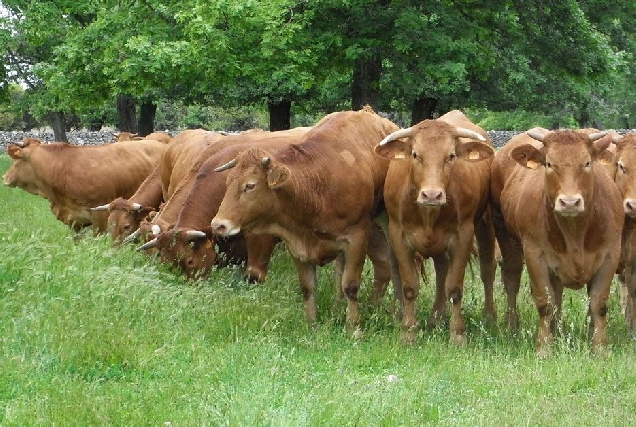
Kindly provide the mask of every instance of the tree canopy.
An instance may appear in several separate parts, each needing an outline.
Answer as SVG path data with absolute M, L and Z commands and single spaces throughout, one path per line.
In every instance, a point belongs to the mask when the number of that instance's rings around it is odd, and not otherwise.
M 289 113 L 326 112 L 369 104 L 380 111 L 410 112 L 412 123 L 454 108 L 480 108 L 495 111 L 523 110 L 558 116 L 572 115 L 583 127 L 611 119 L 631 126 L 635 116 L 635 79 L 628 66 L 636 50 L 636 37 L 631 29 L 636 21 L 636 7 L 633 2 L 614 3 L 603 0 L 492 0 L 311 0 L 216 0 L 113 0 L 69 1 L 2 0 L 3 11 L 0 15 L 0 50 L 6 67 L 0 72 L 0 90 L 7 94 L 8 83 L 17 82 L 27 88 L 29 112 L 42 119 L 53 112 L 95 118 L 114 108 L 117 97 L 124 95 L 140 105 L 152 105 L 158 101 L 232 108 L 240 106 L 270 107 L 270 127 L 283 128 L 289 124 Z

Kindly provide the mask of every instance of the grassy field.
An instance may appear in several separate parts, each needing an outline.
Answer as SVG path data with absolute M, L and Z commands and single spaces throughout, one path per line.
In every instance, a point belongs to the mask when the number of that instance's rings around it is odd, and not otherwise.
M 208 279 L 192 283 L 130 247 L 112 249 L 107 237 L 84 236 L 76 240 L 70 230 L 52 216 L 45 199 L 0 185 L 0 425 L 149 425 L 312 426 L 515 425 L 633 425 L 636 421 L 636 341 L 629 336 L 619 311 L 617 292 L 612 293 L 608 315 L 611 352 L 607 358 L 591 357 L 584 324 L 585 292 L 565 291 L 563 330 L 549 359 L 536 359 L 533 346 L 537 317 L 525 282 L 520 299 L 522 328 L 518 336 L 509 336 L 500 325 L 505 302 L 501 284 L 497 282 L 496 297 L 500 317 L 499 329 L 481 324 L 482 289 L 468 274 L 464 303 L 468 341 L 464 347 L 450 347 L 446 329 L 422 330 L 415 345 L 401 344 L 395 320 L 388 314 L 391 302 L 388 294 L 380 308 L 369 306 L 368 286 L 361 293 L 363 337 L 354 341 L 343 334 L 344 304 L 335 301 L 330 266 L 320 270 L 318 327 L 307 328 L 293 265 L 283 248 L 276 252 L 267 282 L 259 286 L 241 283 L 236 270 L 217 270 Z M 417 312 L 423 324 L 432 303 L 432 285 L 424 285 Z M 0 155 L 0 173 L 4 173 L 10 163 L 7 155 Z M 363 280 L 369 286 L 371 278 L 367 267 Z

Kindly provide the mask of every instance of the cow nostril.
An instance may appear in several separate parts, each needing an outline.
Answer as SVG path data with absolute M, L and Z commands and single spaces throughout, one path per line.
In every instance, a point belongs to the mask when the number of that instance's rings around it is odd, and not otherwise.
M 226 226 L 222 224 L 215 226 L 215 232 L 219 234 L 222 234 L 226 232 Z

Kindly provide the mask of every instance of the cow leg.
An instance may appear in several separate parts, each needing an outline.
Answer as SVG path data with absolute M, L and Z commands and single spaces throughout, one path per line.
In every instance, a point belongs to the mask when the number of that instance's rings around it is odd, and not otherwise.
M 445 293 L 447 298 L 451 303 L 451 315 L 449 327 L 450 337 L 450 343 L 460 345 L 466 343 L 465 332 L 465 326 L 461 310 L 461 305 L 463 294 L 465 270 L 469 259 L 474 237 L 475 236 L 473 223 L 471 221 L 459 226 L 456 244 L 452 251 L 448 270 L 445 283 Z
M 627 325 L 630 330 L 633 334 L 636 334 L 636 262 L 631 262 L 626 264 L 625 270 L 624 289 L 625 287 L 624 308 L 624 313 Z
M 339 253 L 334 262 L 334 281 L 336 294 L 338 300 L 344 300 L 344 294 L 342 284 L 344 268 L 344 253 Z
M 564 288 L 561 282 L 555 277 L 551 277 L 551 283 L 553 284 L 554 296 L 554 300 L 555 310 L 554 315 L 551 320 L 550 326 L 551 334 L 556 335 L 559 327 L 561 318 L 562 310 L 562 304 L 563 294 Z
M 316 322 L 316 297 L 315 293 L 316 289 L 316 266 L 313 264 L 308 262 L 304 262 L 294 257 L 293 260 L 297 270 L 304 306 L 304 308 L 307 320 L 310 325 L 314 325 Z
M 517 332 L 519 328 L 519 320 L 516 301 L 519 290 L 524 260 L 523 253 L 520 242 L 514 240 L 507 230 L 504 221 L 503 217 L 498 207 L 493 204 L 491 208 L 494 229 L 497 241 L 499 245 L 501 256 L 501 274 L 507 299 L 507 308 L 505 316 L 505 324 L 509 332 Z
M 604 354 L 607 348 L 608 340 L 606 329 L 606 324 L 607 302 L 611 288 L 611 281 L 613 277 L 615 269 L 615 265 L 610 269 L 606 267 L 610 262 L 606 261 L 602 267 L 597 272 L 588 284 L 588 293 L 590 302 L 588 311 L 590 318 L 588 330 L 588 335 L 591 340 L 592 347 L 594 351 L 600 354 Z
M 478 222 L 475 228 L 475 236 L 477 241 L 480 267 L 480 274 L 484 288 L 485 301 L 482 315 L 487 321 L 496 324 L 496 309 L 494 301 L 494 294 L 493 289 L 496 269 L 495 256 L 495 236 L 490 214 L 486 213 Z
M 446 303 L 445 284 L 449 266 L 449 260 L 447 252 L 433 258 L 434 267 L 435 273 L 435 293 L 433 305 L 431 313 L 427 321 L 427 328 L 433 328 L 438 325 L 439 322 L 443 320 L 446 313 Z
M 539 316 L 538 329 L 535 346 L 537 356 L 542 357 L 548 356 L 554 339 L 550 328 L 553 317 L 555 313 L 555 297 L 550 280 L 550 276 L 548 266 L 542 258 L 540 250 L 534 248 L 530 249 L 524 246 L 526 264 L 531 283 L 531 293 Z
M 373 289 L 371 297 L 372 303 L 378 305 L 384 296 L 391 276 L 390 257 L 388 243 L 382 230 L 377 224 L 372 223 L 370 236 L 368 246 L 367 253 L 373 265 L 374 277 Z
M 361 277 L 368 245 L 370 229 L 370 223 L 366 222 L 356 230 L 352 230 L 349 239 L 349 243 L 345 251 L 344 260 L 344 266 L 342 282 L 342 288 L 348 303 L 346 319 L 346 325 L 347 331 L 351 336 L 356 337 L 360 336 L 359 321 L 360 319 L 358 307 L 358 294 L 360 286 Z
M 403 330 L 401 338 L 406 342 L 414 342 L 418 323 L 415 316 L 415 302 L 419 293 L 419 280 L 417 268 L 415 261 L 415 252 L 403 242 L 402 235 L 402 229 L 392 222 L 389 225 L 389 237 L 400 275 L 401 287 L 401 292 L 403 300 L 403 312 L 401 324 Z
M 244 233 L 247 251 L 246 276 L 248 281 L 261 283 L 265 281 L 271 256 L 278 241 L 276 237 L 269 235 L 255 235 L 251 233 Z
M 380 226 L 384 234 L 388 252 L 389 265 L 391 274 L 391 281 L 393 285 L 394 298 L 394 302 L 397 302 L 398 306 L 398 310 L 392 309 L 393 313 L 397 311 L 398 319 L 402 319 L 403 313 L 404 301 L 402 289 L 402 281 L 397 260 L 393 248 L 392 244 L 389 244 L 390 240 L 388 222 L 388 215 L 384 212 L 375 218 L 374 222 Z

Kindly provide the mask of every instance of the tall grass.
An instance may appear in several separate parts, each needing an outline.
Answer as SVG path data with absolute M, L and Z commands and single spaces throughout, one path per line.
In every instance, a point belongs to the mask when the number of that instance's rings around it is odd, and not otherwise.
M 591 357 L 584 323 L 585 293 L 565 292 L 563 329 L 551 357 L 539 361 L 534 355 L 533 342 L 537 317 L 525 282 L 520 299 L 522 328 L 517 337 L 482 323 L 480 313 L 483 299 L 481 285 L 468 274 L 464 304 L 468 341 L 464 347 L 449 346 L 446 328 L 420 331 L 417 343 L 408 346 L 399 341 L 399 330 L 390 312 L 391 298 L 387 296 L 380 307 L 370 307 L 367 285 L 361 295 L 363 338 L 351 339 L 344 334 L 344 304 L 334 299 L 331 267 L 320 269 L 318 326 L 306 326 L 294 268 L 284 248 L 276 250 L 267 282 L 258 286 L 240 282 L 237 270 L 215 270 L 208 279 L 190 283 L 165 266 L 129 247 L 111 248 L 108 237 L 86 234 L 77 239 L 67 227 L 55 220 L 44 199 L 2 186 L 0 192 L 0 423 L 4 425 L 374 425 L 627 425 L 636 422 L 636 343 L 627 333 L 614 292 L 609 307 L 610 356 L 606 358 Z M 432 285 L 424 285 L 417 312 L 423 325 L 432 303 Z M 496 295 L 499 313 L 503 314 L 505 301 L 499 282 Z M 1 173 L 10 165 L 6 155 L 0 156 Z M 364 284 L 371 284 L 370 267 L 365 268 Z

